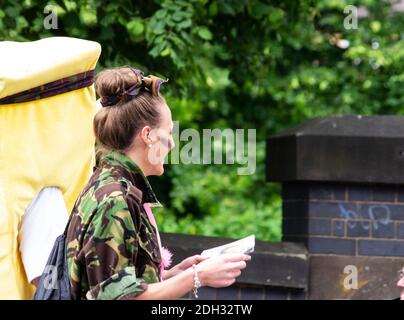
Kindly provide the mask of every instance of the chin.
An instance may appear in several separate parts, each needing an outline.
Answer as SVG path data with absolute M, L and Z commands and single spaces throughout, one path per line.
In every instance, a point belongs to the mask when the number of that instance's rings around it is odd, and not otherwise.
M 154 168 L 153 169 L 153 173 L 150 175 L 156 176 L 160 176 L 164 174 L 164 167 L 163 165 L 159 165 Z
M 160 176 L 164 174 L 164 167 L 162 166 L 158 174 L 156 175 Z

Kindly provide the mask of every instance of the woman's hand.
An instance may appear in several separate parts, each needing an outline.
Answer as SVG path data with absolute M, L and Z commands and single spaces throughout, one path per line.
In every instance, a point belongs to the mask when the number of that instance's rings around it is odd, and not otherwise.
M 203 258 L 197 255 L 188 258 L 168 271 L 166 272 L 180 272 L 176 275 L 167 280 L 155 283 L 149 284 L 147 290 L 134 299 L 148 299 L 152 300 L 173 299 L 177 299 L 181 297 L 186 293 L 191 291 L 194 287 L 194 271 L 191 265 L 195 263 L 198 276 L 202 286 L 221 287 L 225 287 L 234 283 L 236 278 L 241 274 L 241 270 L 246 267 L 246 261 L 250 260 L 250 256 L 242 254 L 228 254 L 210 258 Z M 182 269 L 188 267 L 186 270 Z
M 207 257 L 203 257 L 200 255 L 195 255 L 185 259 L 181 262 L 170 269 L 165 271 L 164 272 L 164 277 L 163 275 L 164 280 L 168 279 L 184 271 L 189 268 L 194 264 L 198 264 L 203 261 L 209 258 Z
M 246 268 L 246 261 L 252 260 L 249 255 L 241 254 L 224 254 L 219 256 L 210 258 L 203 261 L 199 263 L 196 269 L 198 273 L 198 276 L 202 286 L 208 286 L 217 288 L 222 287 L 226 287 L 232 285 L 237 277 L 240 276 L 242 269 Z

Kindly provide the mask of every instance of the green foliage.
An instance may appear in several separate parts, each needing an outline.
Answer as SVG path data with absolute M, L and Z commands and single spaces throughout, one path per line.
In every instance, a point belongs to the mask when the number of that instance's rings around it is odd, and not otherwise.
M 152 180 L 166 208 L 159 211 L 158 219 L 164 231 L 169 231 L 238 237 L 254 233 L 261 239 L 268 240 L 281 239 L 281 203 L 278 186 L 265 182 L 265 139 L 275 132 L 297 125 L 309 118 L 334 114 L 404 114 L 404 21 L 402 12 L 394 11 L 388 1 L 370 0 L 357 1 L 337 0 L 268 1 L 250 0 L 159 0 L 151 1 L 57 0 L 51 1 L 3 0 L 0 9 L 0 38 L 8 40 L 32 40 L 55 35 L 85 38 L 101 42 L 103 50 L 99 68 L 128 64 L 171 79 L 163 90 L 176 120 L 180 120 L 181 128 L 192 127 L 200 131 L 204 128 L 257 128 L 257 172 L 249 176 L 237 176 L 236 165 L 168 165 L 166 175 Z M 344 29 L 344 7 L 352 4 L 366 9 L 367 15 L 359 18 L 357 29 Z M 58 30 L 45 30 L 43 26 L 44 8 L 48 4 L 54 4 L 58 14 Z

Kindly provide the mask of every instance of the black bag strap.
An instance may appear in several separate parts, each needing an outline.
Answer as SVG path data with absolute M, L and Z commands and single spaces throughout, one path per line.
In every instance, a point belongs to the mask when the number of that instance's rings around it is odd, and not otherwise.
M 67 234 L 69 226 L 71 222 L 72 218 L 74 214 L 72 212 L 69 216 L 69 218 L 64 231 L 63 234 L 66 238 L 67 236 Z

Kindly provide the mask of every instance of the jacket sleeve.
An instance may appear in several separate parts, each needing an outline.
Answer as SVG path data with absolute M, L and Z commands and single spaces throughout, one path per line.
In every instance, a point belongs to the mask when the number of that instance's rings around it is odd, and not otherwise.
M 134 222 L 125 200 L 122 195 L 117 195 L 106 200 L 94 216 L 85 234 L 81 253 L 85 266 L 89 284 L 89 290 L 86 295 L 87 299 L 107 300 L 135 297 L 147 290 L 147 284 L 145 280 L 137 277 L 137 273 L 132 261 L 135 261 L 139 244 L 138 233 Z

